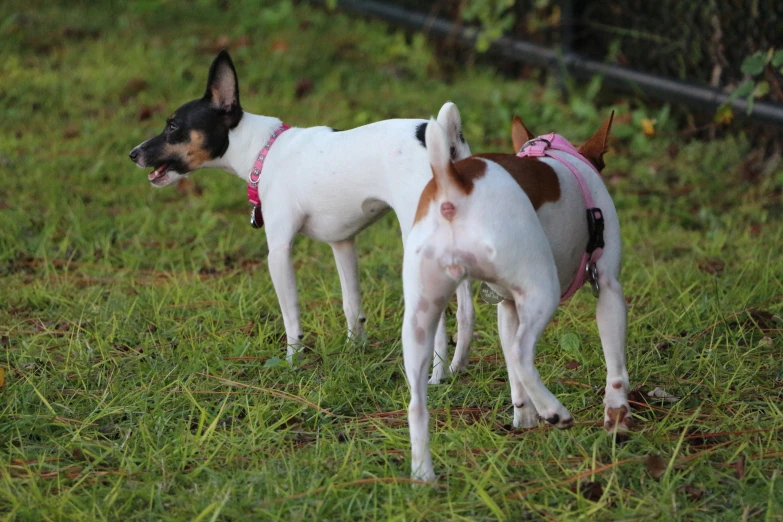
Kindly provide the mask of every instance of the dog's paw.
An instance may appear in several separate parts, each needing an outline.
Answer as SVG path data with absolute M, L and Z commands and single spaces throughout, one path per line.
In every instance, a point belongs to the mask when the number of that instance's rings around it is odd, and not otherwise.
M 513 427 L 521 429 L 528 429 L 537 427 L 539 422 L 539 416 L 534 406 L 530 403 L 527 403 L 521 408 L 514 407 L 514 414 Z
M 451 365 L 449 367 L 450 375 L 454 375 L 463 371 L 467 368 L 468 361 L 466 357 L 464 360 L 458 361 L 456 359 L 452 361 Z
M 439 385 L 442 379 L 450 377 L 451 373 L 448 368 L 443 365 L 438 365 L 433 368 L 432 374 L 428 382 L 429 385 Z
M 631 429 L 632 425 L 632 418 L 628 404 L 627 403 L 618 407 L 613 407 L 606 405 L 605 412 L 604 426 L 606 431 L 611 432 L 617 431 L 618 432 L 627 431 Z
M 567 429 L 573 427 L 574 423 L 573 417 L 567 412 L 566 416 L 562 417 L 558 414 L 554 414 L 549 417 L 545 417 L 545 419 L 550 425 L 554 426 L 559 429 Z
M 436 476 L 432 467 L 425 469 L 425 465 L 416 470 L 412 472 L 411 477 L 414 480 L 426 482 L 435 482 Z
M 567 409 L 559 403 L 557 408 L 550 411 L 544 410 L 540 413 L 541 418 L 551 425 L 560 429 L 565 429 L 570 428 L 574 425 L 574 421 L 573 417 Z

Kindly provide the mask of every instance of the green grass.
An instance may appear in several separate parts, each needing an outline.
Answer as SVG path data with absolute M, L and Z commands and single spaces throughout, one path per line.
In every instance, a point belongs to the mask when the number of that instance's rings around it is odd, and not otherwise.
M 0 5 L 0 360 L 6 378 L 0 393 L 0 517 L 22 520 L 255 519 L 316 520 L 588 519 L 781 520 L 783 491 L 782 335 L 783 285 L 780 167 L 750 183 L 742 174 L 751 147 L 741 136 L 707 143 L 680 139 L 667 115 L 622 98 L 598 110 L 593 104 L 599 84 L 576 89 L 565 103 L 550 86 L 504 78 L 479 65 L 447 74 L 420 35 L 410 39 L 386 25 L 281 2 L 228 2 L 227 10 L 201 0 L 193 7 L 153 0 L 105 4 L 8 0 Z M 594 319 L 594 298 L 585 290 L 561 308 L 539 344 L 538 368 L 547 384 L 579 421 L 572 430 L 512 430 L 509 393 L 492 307 L 480 303 L 470 371 L 429 390 L 437 487 L 410 486 L 406 408 L 408 395 L 401 359 L 401 247 L 397 224 L 391 214 L 359 236 L 360 264 L 369 337 L 364 346 L 346 346 L 338 279 L 328 245 L 298 239 L 294 253 L 307 346 L 298 369 L 274 363 L 284 354 L 282 321 L 266 266 L 264 233 L 249 228 L 243 184 L 230 174 L 203 170 L 178 187 L 155 191 L 125 156 L 131 147 L 159 130 L 170 110 L 202 94 L 210 61 L 221 36 L 232 40 L 244 108 L 302 126 L 321 124 L 343 129 L 387 117 L 428 117 L 448 98 L 459 104 L 473 151 L 510 150 L 510 117 L 518 112 L 534 132 L 557 130 L 577 142 L 588 137 L 611 108 L 617 111 L 613 145 L 604 174 L 619 210 L 625 243 L 624 286 L 629 302 L 628 356 L 636 430 L 626 441 L 615 441 L 600 428 L 605 371 Z M 673 404 L 644 398 L 656 385 L 683 399 Z M 640 120 L 657 118 L 658 137 L 642 136 Z M 561 339 L 569 333 L 579 337 L 579 350 Z

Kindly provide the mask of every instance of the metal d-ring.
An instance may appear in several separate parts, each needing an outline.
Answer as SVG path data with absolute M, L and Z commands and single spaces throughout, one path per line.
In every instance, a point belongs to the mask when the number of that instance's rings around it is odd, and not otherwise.
M 536 142 L 540 141 L 545 143 L 547 144 L 547 148 L 551 148 L 551 142 L 548 140 L 542 137 L 536 137 L 524 143 L 518 152 L 518 154 L 522 153 L 528 146 L 530 146 Z
M 586 266 L 586 271 L 587 279 L 590 283 L 594 297 L 598 298 L 600 294 L 600 288 L 598 278 L 597 267 L 595 263 L 588 263 Z

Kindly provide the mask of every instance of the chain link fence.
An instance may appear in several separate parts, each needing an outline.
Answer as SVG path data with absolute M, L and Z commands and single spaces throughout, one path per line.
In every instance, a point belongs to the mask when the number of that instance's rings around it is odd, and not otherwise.
M 477 47 L 482 51 L 482 34 L 493 40 L 500 37 L 535 44 L 560 53 L 570 53 L 584 60 L 643 73 L 661 81 L 672 80 L 695 87 L 711 88 L 717 92 L 741 94 L 766 121 L 783 125 L 783 66 L 773 66 L 771 58 L 775 50 L 783 51 L 783 0 L 433 0 L 383 0 L 380 4 L 447 21 L 460 28 L 474 27 L 478 29 Z M 754 54 L 765 57 L 767 62 L 753 78 L 742 65 Z M 757 88 L 739 93 L 738 88 L 744 83 L 752 83 Z M 713 110 L 722 100 L 713 96 Z

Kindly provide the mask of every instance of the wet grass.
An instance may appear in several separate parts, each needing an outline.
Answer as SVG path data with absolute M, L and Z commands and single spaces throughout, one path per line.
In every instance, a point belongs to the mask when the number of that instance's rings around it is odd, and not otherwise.
M 661 112 L 624 99 L 596 109 L 593 88 L 576 88 L 567 103 L 548 85 L 504 78 L 480 66 L 448 72 L 420 36 L 410 38 L 384 25 L 283 2 L 179 5 L 171 2 L 49 3 L 8 1 L 0 5 L 0 223 L 0 368 L 0 516 L 18 520 L 115 519 L 541 519 L 780 520 L 783 483 L 781 316 L 783 295 L 781 169 L 749 174 L 750 147 L 742 137 L 706 142 L 685 140 Z M 125 157 L 132 146 L 158 131 L 170 110 L 203 93 L 207 68 L 217 48 L 231 46 L 246 110 L 282 117 L 288 123 L 346 128 L 389 117 L 428 117 L 448 98 L 459 104 L 473 151 L 510 150 L 509 119 L 518 112 L 534 132 L 556 130 L 578 141 L 590 135 L 610 109 L 616 109 L 615 139 L 604 174 L 620 213 L 625 247 L 623 283 L 629 302 L 628 355 L 636 429 L 627 440 L 613 440 L 600 427 L 605 372 L 594 317 L 594 299 L 585 290 L 561 308 L 539 344 L 538 366 L 543 378 L 579 421 L 570 431 L 511 429 L 509 393 L 492 307 L 480 303 L 470 371 L 429 390 L 437 481 L 433 488 L 408 484 L 407 388 L 401 361 L 401 243 L 391 214 L 359 236 L 360 264 L 369 338 L 363 346 L 346 345 L 337 274 L 327 245 L 298 239 L 294 253 L 308 350 L 295 370 L 277 362 L 284 354 L 282 321 L 266 266 L 264 232 L 249 229 L 243 183 L 230 174 L 204 170 L 176 187 L 155 191 Z M 657 386 L 680 399 L 671 403 L 647 396 Z M 657 136 L 642 135 L 643 118 L 657 118 Z

